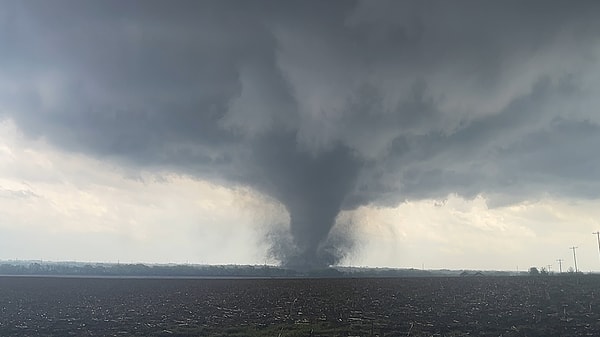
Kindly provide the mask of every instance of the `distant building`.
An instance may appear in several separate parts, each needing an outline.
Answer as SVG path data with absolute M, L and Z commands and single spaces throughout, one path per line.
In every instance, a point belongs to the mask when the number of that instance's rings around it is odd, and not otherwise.
M 459 274 L 462 277 L 481 277 L 486 276 L 480 271 L 479 271 L 472 273 L 468 271 L 464 271 Z

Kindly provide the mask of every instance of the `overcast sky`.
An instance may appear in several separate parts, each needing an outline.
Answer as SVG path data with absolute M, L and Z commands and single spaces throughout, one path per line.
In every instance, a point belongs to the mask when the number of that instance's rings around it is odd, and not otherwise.
M 278 264 L 314 267 L 332 264 L 373 266 L 523 270 L 531 266 L 559 268 L 555 259 L 564 258 L 564 270 L 573 264 L 570 246 L 576 246 L 581 270 L 600 270 L 599 247 L 592 232 L 600 229 L 600 20 L 600 6 L 597 2 L 539 1 L 200 1 L 169 3 L 161 1 L 31 2 L 0 1 L 0 259 Z

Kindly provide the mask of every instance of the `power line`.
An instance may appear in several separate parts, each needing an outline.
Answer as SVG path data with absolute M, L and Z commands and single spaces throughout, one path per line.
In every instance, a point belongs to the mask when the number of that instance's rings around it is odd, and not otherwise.
M 556 260 L 559 264 L 559 272 L 562 273 L 562 262 L 565 260 L 561 259 L 558 259 Z
M 596 231 L 596 232 L 591 233 L 597 235 L 598 246 L 599 252 L 599 257 L 600 255 L 600 231 Z
M 568 249 L 571 249 L 573 252 L 574 263 L 575 269 L 576 274 L 578 271 L 576 255 L 576 249 L 579 247 L 573 246 Z

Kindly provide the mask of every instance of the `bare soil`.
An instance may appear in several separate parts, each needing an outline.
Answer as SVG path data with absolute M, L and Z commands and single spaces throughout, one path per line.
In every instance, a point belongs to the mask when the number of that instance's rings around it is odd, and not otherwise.
M 519 277 L 312 279 L 160 279 L 76 278 L 43 277 L 0 277 L 0 336 L 513 336 L 600 336 L 600 276 L 575 276 Z

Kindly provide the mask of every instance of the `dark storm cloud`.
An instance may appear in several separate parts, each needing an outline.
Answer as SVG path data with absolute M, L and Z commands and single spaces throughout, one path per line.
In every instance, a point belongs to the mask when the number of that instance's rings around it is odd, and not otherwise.
M 484 193 L 495 203 L 508 203 L 548 193 L 581 197 L 598 197 L 599 159 L 592 154 L 599 144 L 598 89 L 600 82 L 600 24 L 597 19 L 600 7 L 594 2 L 517 1 L 409 2 L 387 1 L 342 2 L 212 1 L 170 4 L 163 2 L 7 2 L 2 3 L 0 26 L 0 116 L 12 118 L 27 135 L 44 138 L 59 147 L 137 167 L 164 167 L 228 184 L 246 184 L 281 201 L 290 213 L 292 242 L 274 250 L 285 263 L 312 267 L 333 262 L 344 254 L 335 247 L 351 247 L 339 236 L 326 241 L 339 211 L 370 203 L 394 205 L 406 199 L 443 198 L 452 192 L 469 198 Z

